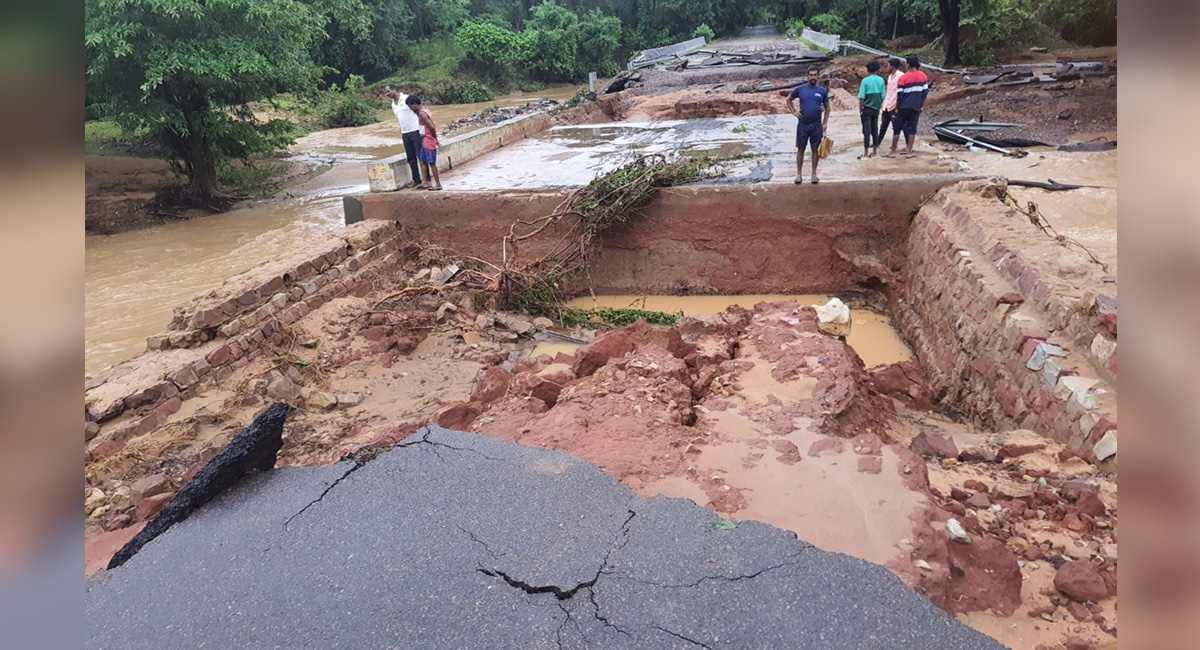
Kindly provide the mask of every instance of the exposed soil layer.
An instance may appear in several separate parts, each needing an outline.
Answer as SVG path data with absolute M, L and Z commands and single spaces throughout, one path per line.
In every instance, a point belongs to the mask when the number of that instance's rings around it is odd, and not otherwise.
M 1116 637 L 1116 466 L 1006 423 L 996 432 L 963 424 L 946 398 L 945 382 L 914 360 L 870 369 L 842 338 L 823 333 L 813 308 L 785 301 L 683 319 L 675 327 L 632 326 L 598 335 L 574 330 L 588 345 L 534 357 L 530 332 L 495 314 L 495 295 L 453 282 L 439 288 L 429 283 L 454 257 L 438 248 L 406 247 L 401 262 L 304 312 L 198 386 L 163 405 L 125 401 L 121 418 L 139 422 L 138 433 L 121 448 L 90 457 L 85 467 L 86 573 L 102 564 L 271 401 L 297 405 L 286 426 L 278 465 L 326 465 L 395 444 L 429 422 L 530 445 L 571 452 L 596 464 L 640 494 L 689 498 L 726 518 L 769 522 L 821 547 L 883 564 L 946 611 L 1014 648 L 1108 647 Z M 1092 77 L 1072 90 L 965 88 L 957 78 L 937 76 L 923 129 L 945 116 L 1030 122 L 1021 137 L 1066 138 L 1083 129 L 1105 131 L 1109 99 L 1115 128 L 1115 87 Z M 780 93 L 731 93 L 732 78 L 655 97 L 647 95 L 696 73 L 656 73 L 632 93 L 607 96 L 561 121 L 765 115 L 783 112 Z M 845 288 L 848 267 L 862 285 L 901 282 L 902 243 L 886 250 L 843 243 L 826 264 Z M 93 169 L 89 160 L 89 192 L 136 193 L 166 180 L 161 168 L 127 162 L 125 171 Z M 1030 272 L 1097 290 L 1090 276 L 1063 266 L 1057 242 L 1020 248 L 1037 253 Z M 843 59 L 827 74 L 838 104 L 851 104 L 861 60 Z M 759 289 L 755 268 L 773 266 L 757 248 L 739 252 L 738 291 Z M 186 348 L 156 351 L 161 360 L 209 352 Z M 985 306 L 1007 310 L 1015 298 L 1005 294 Z M 809 205 L 834 187 L 807 188 Z M 494 253 L 496 236 L 473 234 Z M 896 243 L 912 234 L 901 227 L 889 238 Z M 1059 119 L 1055 105 L 1083 117 Z M 484 269 L 483 262 L 462 263 L 467 272 Z M 973 205 L 977 198 L 960 192 L 955 197 Z M 167 366 L 141 365 L 153 375 Z M 965 257 L 953 246 L 938 251 Z
M 1059 460 L 1061 447 L 1022 432 L 992 436 L 976 434 L 936 416 L 909 410 L 914 386 L 879 380 L 896 366 L 867 370 L 844 340 L 820 332 L 814 310 L 795 302 L 761 303 L 752 310 L 733 308 L 712 317 L 684 318 L 677 327 L 653 328 L 642 323 L 601 334 L 572 354 L 526 358 L 533 344 L 501 325 L 476 295 L 453 290 L 396 297 L 397 289 L 430 274 L 436 258 L 420 257 L 406 264 L 394 284 L 377 286 L 370 294 L 333 299 L 296 322 L 271 353 L 254 356 L 221 382 L 184 403 L 167 424 L 129 442 L 121 452 L 87 465 L 88 565 L 93 567 L 151 515 L 270 401 L 285 399 L 299 405 L 287 426 L 278 466 L 330 464 L 366 448 L 394 445 L 428 422 L 546 448 L 569 451 L 599 466 L 641 494 L 687 497 L 728 518 L 761 520 L 789 530 L 827 550 L 841 551 L 885 565 L 941 607 L 1018 648 L 1011 631 L 1056 644 L 1073 635 L 1101 641 L 1116 627 L 1109 591 L 1083 622 L 1074 617 L 1081 605 L 1053 587 L 1055 567 L 1070 559 L 1094 560 L 1102 585 L 1114 556 L 1115 487 L 1092 466 L 1076 458 Z M 948 541 L 945 522 L 953 515 L 967 528 L 971 545 Z M 933 435 L 947 435 L 957 446 L 950 462 L 940 459 L 946 447 L 928 444 Z M 907 374 L 918 388 L 922 378 L 909 362 Z M 1093 484 L 1103 507 L 1089 496 Z
M 954 119 L 1017 123 L 1021 127 L 988 133 L 989 137 L 1030 139 L 1056 144 L 1079 140 L 1081 134 L 1115 134 L 1117 127 L 1117 80 L 1115 51 L 1102 49 L 1063 54 L 1061 60 L 1080 60 L 1079 56 L 1107 63 L 1107 73 L 1059 82 L 1034 83 L 1004 87 L 997 83 L 982 85 L 967 85 L 963 76 L 926 70 L 931 83 L 930 94 L 921 116 L 918 134 L 932 135 L 933 124 Z M 865 64 L 876 57 L 863 55 L 836 58 L 834 64 L 821 72 L 831 88 L 843 88 L 855 94 L 861 80 L 867 74 Z M 1003 65 L 994 68 L 972 69 L 971 74 L 993 74 L 1004 70 Z M 1053 68 L 1058 58 L 1045 56 L 1048 70 Z

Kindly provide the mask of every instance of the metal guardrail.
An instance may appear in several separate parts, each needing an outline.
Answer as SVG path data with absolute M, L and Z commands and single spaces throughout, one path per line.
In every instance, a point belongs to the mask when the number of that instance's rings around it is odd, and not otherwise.
M 876 55 L 882 57 L 891 57 L 896 56 L 880 50 L 874 49 L 852 40 L 842 40 L 838 44 L 843 51 L 847 48 L 851 48 Z M 948 69 L 936 66 L 926 63 L 921 63 L 921 68 L 928 68 L 937 71 L 950 74 L 965 74 L 963 71 Z
M 629 63 L 629 69 L 644 67 L 654 63 L 673 58 L 705 45 L 707 41 L 704 37 L 697 37 L 692 39 L 666 46 L 644 50 L 640 58 Z
M 837 49 L 841 41 L 839 35 L 835 35 L 825 34 L 805 27 L 800 36 L 804 39 L 825 50 L 832 51 Z

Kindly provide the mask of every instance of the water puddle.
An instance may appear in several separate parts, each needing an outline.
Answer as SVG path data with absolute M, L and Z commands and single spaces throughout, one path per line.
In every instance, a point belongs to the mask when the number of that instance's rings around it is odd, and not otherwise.
M 831 296 L 810 295 L 759 294 L 731 296 L 635 296 L 631 295 L 599 296 L 595 301 L 589 296 L 569 301 L 568 307 L 587 309 L 595 307 L 634 308 L 672 313 L 681 311 L 687 316 L 715 315 L 734 305 L 749 309 L 759 302 L 774 302 L 794 300 L 804 305 L 817 305 L 827 303 Z M 899 335 L 888 316 L 861 309 L 851 309 L 853 326 L 847 341 L 868 368 L 913 359 L 913 353 Z M 559 352 L 571 352 L 577 347 L 567 342 L 541 343 L 531 352 L 533 356 L 546 354 L 552 357 Z
M 718 419 L 715 412 L 703 415 L 697 426 L 730 432 L 728 439 L 702 447 L 694 462 L 699 475 L 741 492 L 747 505 L 729 513 L 717 507 L 718 514 L 741 520 L 757 520 L 795 532 L 800 538 L 826 550 L 841 552 L 882 565 L 893 561 L 903 552 L 897 541 L 912 538 L 913 522 L 909 517 L 927 503 L 924 496 L 904 485 L 899 456 L 889 448 L 883 448 L 879 473 L 861 472 L 858 461 L 869 457 L 851 451 L 849 441 L 842 441 L 844 448 L 809 456 L 808 449 L 829 437 L 799 429 L 781 439 L 795 445 L 802 458 L 781 453 L 760 434 L 755 423 L 726 411 Z M 645 492 L 667 487 L 673 495 L 696 499 L 684 487 L 658 482 L 646 486 Z M 704 506 L 706 499 L 697 502 Z

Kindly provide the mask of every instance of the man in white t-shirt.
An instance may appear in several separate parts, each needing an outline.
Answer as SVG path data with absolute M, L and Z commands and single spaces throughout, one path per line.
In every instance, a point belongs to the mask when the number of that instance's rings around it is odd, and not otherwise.
M 402 138 L 408 163 L 410 167 L 413 183 L 418 186 L 421 182 L 418 166 L 418 154 L 422 147 L 422 135 L 418 116 L 406 104 L 406 95 L 402 93 L 395 86 L 389 85 L 385 87 L 385 95 L 391 100 L 393 112 L 398 120 L 402 133 Z

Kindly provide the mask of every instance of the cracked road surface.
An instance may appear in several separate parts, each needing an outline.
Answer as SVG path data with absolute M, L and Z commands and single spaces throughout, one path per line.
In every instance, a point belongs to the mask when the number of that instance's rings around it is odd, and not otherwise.
M 755 522 L 741 522 L 733 531 L 716 528 L 717 516 L 685 499 L 642 499 L 591 464 L 564 454 L 433 427 L 366 462 L 280 470 L 254 475 L 151 542 L 124 565 L 86 582 L 86 648 L 229 648 L 617 648 L 991 649 L 1003 646 L 946 616 L 882 567 L 807 545 L 788 532 Z

